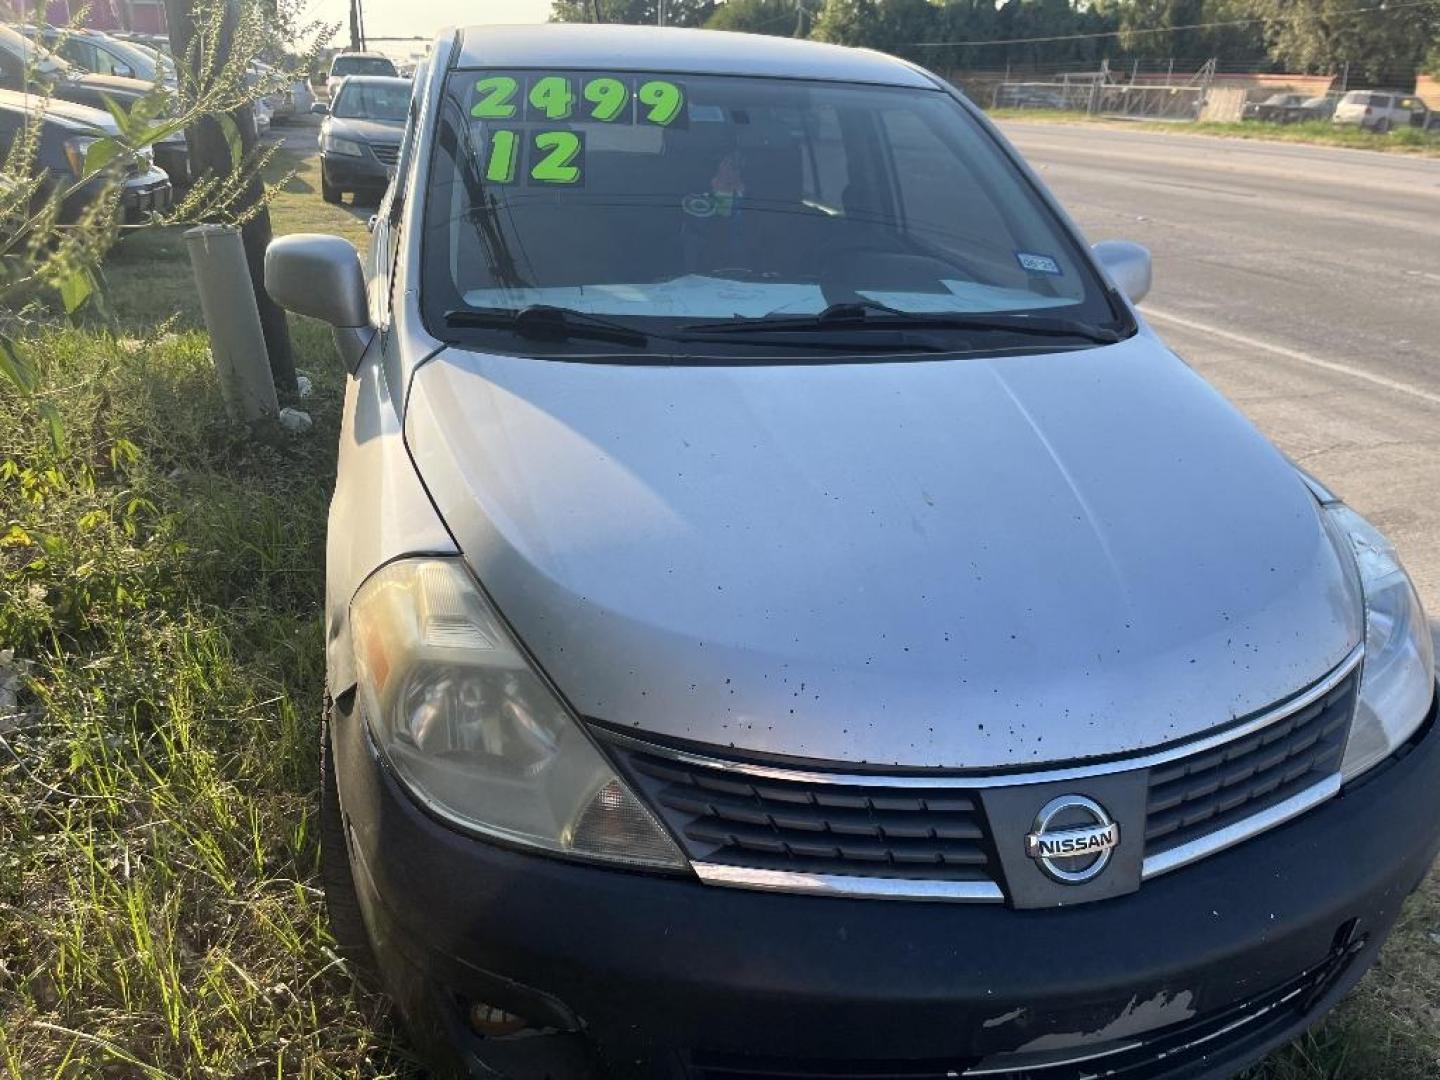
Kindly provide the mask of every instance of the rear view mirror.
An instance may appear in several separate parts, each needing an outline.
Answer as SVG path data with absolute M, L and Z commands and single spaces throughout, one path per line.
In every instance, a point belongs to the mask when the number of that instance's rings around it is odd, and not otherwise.
M 1092 249 L 1098 261 L 1115 285 L 1132 303 L 1137 304 L 1148 294 L 1152 284 L 1152 268 L 1150 252 L 1145 247 L 1130 242 L 1113 240 L 1096 243 Z
M 336 344 L 350 370 L 354 370 L 372 337 L 365 280 L 358 252 L 352 244 L 339 237 L 321 234 L 293 234 L 272 241 L 266 251 L 264 269 L 265 288 L 275 302 L 290 311 L 329 323 L 334 328 Z

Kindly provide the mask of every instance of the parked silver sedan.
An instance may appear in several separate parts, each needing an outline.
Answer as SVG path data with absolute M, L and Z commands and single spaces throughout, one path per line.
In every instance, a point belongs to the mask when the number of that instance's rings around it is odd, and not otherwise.
M 1160 340 L 1135 309 L 1151 284 L 1148 253 L 1118 240 L 1090 246 L 1007 141 L 947 82 L 902 60 L 810 42 L 651 28 L 551 26 L 470 30 L 441 38 L 416 76 L 394 182 L 375 217 L 368 276 L 348 243 L 319 235 L 281 238 L 267 254 L 266 285 L 284 306 L 330 322 L 350 375 L 329 533 L 322 861 L 333 928 L 348 956 L 375 966 L 437 1068 L 473 1076 L 924 1077 L 1224 1077 L 1314 1024 L 1365 971 L 1440 846 L 1440 744 L 1431 640 L 1415 591 L 1385 537 L 1284 457 Z

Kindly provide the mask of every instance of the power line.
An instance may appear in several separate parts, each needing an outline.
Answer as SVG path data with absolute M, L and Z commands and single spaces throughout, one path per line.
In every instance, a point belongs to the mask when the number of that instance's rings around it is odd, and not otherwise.
M 1112 38 L 1132 35 L 1177 33 L 1182 31 L 1244 26 L 1276 21 L 1285 21 L 1284 16 L 1273 19 L 1253 18 L 1208 22 L 1165 27 L 1122 29 L 1107 31 L 1036 37 L 933 42 L 912 42 L 907 44 L 913 47 L 962 47 L 996 45 L 1012 45 Z M 1355 8 L 1328 14 L 1341 16 L 1385 12 L 1422 7 L 1437 7 L 1436 0 L 1411 0 L 1401 3 L 1382 3 L 1372 6 Z M 1296 19 L 1303 18 L 1305 13 L 1297 13 L 1290 18 Z

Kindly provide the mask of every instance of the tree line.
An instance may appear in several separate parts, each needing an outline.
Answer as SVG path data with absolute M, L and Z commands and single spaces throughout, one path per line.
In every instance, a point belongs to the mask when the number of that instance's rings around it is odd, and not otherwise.
M 1214 56 L 1223 68 L 1345 75 L 1350 85 L 1407 85 L 1419 70 L 1440 74 L 1440 0 L 554 0 L 552 18 L 557 21 L 605 21 L 654 25 L 663 6 L 667 24 L 801 37 L 884 50 L 936 69 L 1041 71 L 1093 67 L 1100 62 L 1174 61 L 1178 71 L 1193 68 Z

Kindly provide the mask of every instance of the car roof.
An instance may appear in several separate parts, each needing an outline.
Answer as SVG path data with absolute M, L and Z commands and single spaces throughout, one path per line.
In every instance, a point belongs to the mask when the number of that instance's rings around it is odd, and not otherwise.
M 381 85 L 401 87 L 408 90 L 413 84 L 411 79 L 399 76 L 351 75 L 344 78 L 342 85 L 347 86 L 354 84 L 363 85 Z
M 687 74 L 749 75 L 934 88 L 934 83 L 922 71 L 901 60 L 875 51 L 849 48 L 813 41 L 721 31 L 608 24 L 577 24 L 478 26 L 458 30 L 459 48 L 454 64 L 461 67 L 632 70 Z
M 46 121 L 77 130 L 101 130 L 114 133 L 118 130 L 114 120 L 107 111 L 76 103 L 52 98 L 48 100 L 44 97 L 13 90 L 0 90 L 0 109 L 28 114 L 43 113 Z

